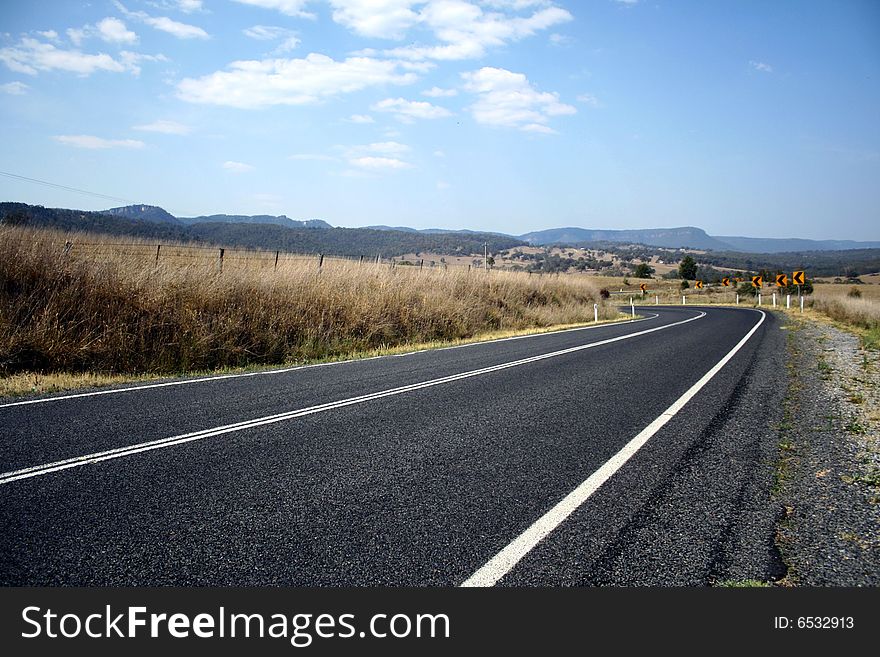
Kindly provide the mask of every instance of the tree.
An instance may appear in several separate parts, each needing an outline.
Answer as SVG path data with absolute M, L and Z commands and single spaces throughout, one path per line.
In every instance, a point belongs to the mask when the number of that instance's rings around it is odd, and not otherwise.
M 633 275 L 637 278 L 650 279 L 655 271 L 655 269 L 646 263 L 640 263 L 635 267 Z
M 686 255 L 681 261 L 679 265 L 679 277 L 686 280 L 695 280 L 697 275 L 697 264 L 691 255 Z
M 690 287 L 688 282 L 686 279 L 682 279 L 680 286 L 680 289 L 683 290 L 687 289 Z

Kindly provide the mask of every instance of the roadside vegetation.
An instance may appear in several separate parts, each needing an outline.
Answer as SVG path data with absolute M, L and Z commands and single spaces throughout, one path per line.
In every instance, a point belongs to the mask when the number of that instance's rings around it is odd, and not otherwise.
M 599 303 L 601 320 L 618 316 L 614 304 L 603 304 L 597 286 L 587 277 L 543 277 L 511 272 L 393 266 L 353 260 L 325 260 L 320 268 L 316 258 L 281 258 L 275 267 L 273 253 L 227 251 L 221 271 L 215 249 L 208 255 L 185 251 L 185 245 L 165 247 L 157 260 L 155 243 L 20 227 L 0 228 L 0 376 L 37 377 L 56 372 L 102 374 L 171 374 L 245 366 L 311 361 L 409 344 L 455 341 L 494 331 L 509 331 L 593 321 L 593 303 Z M 80 242 L 89 242 L 90 248 L 77 248 Z

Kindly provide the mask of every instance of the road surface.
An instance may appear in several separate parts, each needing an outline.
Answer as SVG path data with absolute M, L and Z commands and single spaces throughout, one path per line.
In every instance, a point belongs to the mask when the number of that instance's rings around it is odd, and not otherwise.
M 774 511 L 769 499 L 779 402 L 785 392 L 783 333 L 773 315 L 745 308 L 645 307 L 638 321 L 381 358 L 244 375 L 172 381 L 36 399 L 0 399 L 0 584 L 11 585 L 557 586 L 562 585 L 704 585 L 728 579 L 771 577 L 780 566 L 773 547 Z

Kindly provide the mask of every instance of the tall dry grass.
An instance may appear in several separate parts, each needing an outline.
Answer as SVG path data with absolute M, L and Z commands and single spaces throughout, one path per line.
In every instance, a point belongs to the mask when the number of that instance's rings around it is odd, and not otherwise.
M 877 286 L 858 286 L 860 297 L 850 296 L 851 286 L 822 285 L 816 287 L 813 295 L 812 304 L 813 309 L 821 312 L 834 320 L 868 330 L 877 330 L 880 326 L 880 297 L 871 288 Z
M 596 287 L 583 277 L 539 277 L 515 273 L 413 268 L 330 260 L 318 271 L 315 258 L 281 258 L 276 270 L 267 264 L 275 254 L 256 253 L 237 261 L 230 256 L 220 273 L 215 250 L 200 258 L 194 250 L 189 257 L 165 257 L 155 264 L 155 244 L 89 235 L 73 236 L 51 231 L 8 227 L 0 229 L 0 372 L 93 371 L 135 373 L 166 373 L 317 359 L 402 344 L 468 338 L 490 330 L 508 330 L 592 321 L 593 303 L 599 301 Z M 614 307 L 600 304 L 602 318 L 616 316 Z M 65 255 L 64 243 L 71 239 L 73 246 Z M 98 243 L 88 248 L 77 246 L 82 242 Z

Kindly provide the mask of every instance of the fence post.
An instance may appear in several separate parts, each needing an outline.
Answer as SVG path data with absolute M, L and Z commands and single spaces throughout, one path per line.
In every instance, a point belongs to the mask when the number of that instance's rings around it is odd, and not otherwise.
M 379 254 L 377 254 L 376 259 L 376 263 L 377 265 L 380 264 L 381 255 Z
M 224 258 L 225 250 L 224 248 L 220 248 L 219 251 L 219 257 L 218 264 L 219 270 L 222 274 L 223 268 L 223 262 Z
M 279 252 L 277 249 L 275 253 L 274 266 L 274 270 L 277 270 L 279 256 Z
M 318 270 L 321 270 L 323 265 L 324 255 L 319 253 L 318 258 Z
M 361 254 L 359 261 L 359 266 L 361 266 L 362 265 L 364 260 L 364 256 L 362 255 Z
M 420 259 L 419 264 L 419 270 L 421 271 L 423 269 L 424 259 Z
M 161 244 L 157 244 L 157 246 L 155 258 L 155 265 L 157 269 L 159 265 L 159 260 L 160 254 Z
M 72 248 L 73 244 L 73 243 L 69 240 L 65 242 L 65 245 L 62 253 L 62 257 L 64 257 L 68 256 Z

